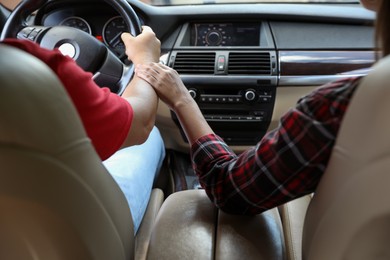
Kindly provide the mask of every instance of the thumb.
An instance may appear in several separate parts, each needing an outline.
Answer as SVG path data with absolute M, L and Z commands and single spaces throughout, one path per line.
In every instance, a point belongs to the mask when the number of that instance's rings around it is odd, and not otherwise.
M 121 34 L 121 38 L 124 43 L 126 44 L 126 42 L 130 42 L 132 41 L 134 37 L 129 33 L 127 32 L 125 32 Z

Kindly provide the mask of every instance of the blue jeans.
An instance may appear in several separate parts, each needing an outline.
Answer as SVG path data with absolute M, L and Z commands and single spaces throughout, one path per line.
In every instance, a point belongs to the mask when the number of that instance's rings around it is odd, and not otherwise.
M 128 202 L 133 219 L 135 235 L 137 232 L 146 210 L 150 197 L 154 181 L 158 174 L 165 156 L 165 147 L 162 138 L 158 129 L 154 127 L 145 143 L 121 149 L 106 160 L 103 163 L 111 174 L 122 190 Z

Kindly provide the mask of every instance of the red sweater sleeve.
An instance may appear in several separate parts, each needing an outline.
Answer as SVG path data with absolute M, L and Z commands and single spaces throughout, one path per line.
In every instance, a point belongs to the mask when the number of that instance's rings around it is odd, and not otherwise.
M 42 48 L 37 44 L 26 40 L 11 39 L 7 39 L 3 42 L 23 50 L 35 56 L 47 64 L 56 74 L 66 89 L 78 112 L 87 133 L 101 159 L 105 160 L 120 148 L 128 134 L 130 129 L 133 116 L 133 111 L 131 106 L 128 101 L 113 93 L 107 88 L 101 88 L 93 81 L 91 73 L 86 72 L 79 67 L 73 59 L 63 55 L 57 50 L 49 50 Z

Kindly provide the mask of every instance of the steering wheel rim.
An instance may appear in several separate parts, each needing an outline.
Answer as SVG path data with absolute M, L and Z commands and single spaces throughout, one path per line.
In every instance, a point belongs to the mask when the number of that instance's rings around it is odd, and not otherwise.
M 105 86 L 109 87 L 111 91 L 120 95 L 124 90 L 133 76 L 134 72 L 133 64 L 127 65 L 122 62 L 108 47 L 87 33 L 81 32 L 75 28 L 59 26 L 48 27 L 40 26 L 27 26 L 27 18 L 35 11 L 42 8 L 53 0 L 28 0 L 20 2 L 10 15 L 5 24 L 1 35 L 0 40 L 7 38 L 22 38 L 23 30 L 30 32 L 37 27 L 39 31 L 34 41 L 46 48 L 51 49 L 58 48 L 65 43 L 75 45 L 74 50 L 79 53 L 74 54 L 74 58 L 79 65 L 85 70 L 93 73 L 95 82 L 101 87 Z M 134 10 L 126 0 L 102 0 L 116 10 L 124 20 L 131 34 L 135 36 L 141 33 L 142 27 L 139 19 Z M 92 59 L 96 56 L 99 61 L 93 61 L 90 63 L 103 63 L 99 64 L 88 65 L 87 59 Z M 82 50 L 91 52 L 95 51 L 94 55 L 83 55 Z M 88 43 L 94 45 L 94 50 L 89 50 Z M 25 39 L 33 40 L 26 36 Z M 100 57 L 96 53 L 100 53 Z

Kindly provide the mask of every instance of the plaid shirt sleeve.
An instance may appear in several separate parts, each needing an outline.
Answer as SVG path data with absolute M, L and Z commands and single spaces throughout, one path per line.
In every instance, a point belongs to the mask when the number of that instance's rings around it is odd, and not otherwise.
M 257 145 L 237 156 L 218 135 L 205 135 L 192 144 L 191 151 L 192 164 L 202 186 L 210 198 L 218 208 L 232 214 L 257 214 L 286 202 L 310 193 L 314 191 L 325 169 L 330 156 L 341 121 L 360 78 L 352 78 L 331 83 L 319 88 L 310 94 L 300 99 L 295 107 L 290 109 L 281 119 L 278 127 L 274 130 L 267 133 Z

